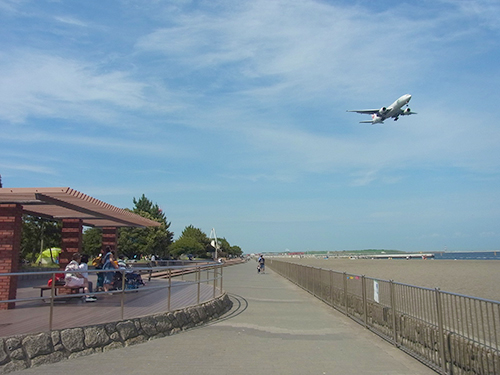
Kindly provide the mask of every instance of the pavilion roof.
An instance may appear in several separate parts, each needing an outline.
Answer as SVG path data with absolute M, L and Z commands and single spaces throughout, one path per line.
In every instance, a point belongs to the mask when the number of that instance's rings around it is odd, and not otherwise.
M 12 203 L 21 204 L 23 208 L 23 213 L 46 218 L 59 220 L 66 219 L 82 219 L 83 225 L 95 227 L 145 227 L 158 226 L 161 224 L 154 221 L 104 202 L 75 190 L 68 187 L 55 187 L 51 188 L 0 188 L 0 203 Z

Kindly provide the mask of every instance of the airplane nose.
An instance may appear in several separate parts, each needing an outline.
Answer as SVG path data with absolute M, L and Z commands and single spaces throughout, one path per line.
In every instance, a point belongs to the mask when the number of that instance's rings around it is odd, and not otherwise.
M 412 96 L 409 94 L 407 94 L 406 97 L 406 103 L 407 103 L 411 100 Z

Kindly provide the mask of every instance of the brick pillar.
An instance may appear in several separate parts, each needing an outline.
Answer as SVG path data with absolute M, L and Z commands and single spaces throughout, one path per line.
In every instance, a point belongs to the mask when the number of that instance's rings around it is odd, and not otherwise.
M 62 236 L 62 244 L 61 248 L 62 250 L 59 256 L 59 266 L 61 270 L 64 270 L 66 266 L 72 259 L 73 253 L 81 252 L 82 248 L 82 233 L 83 223 L 81 219 L 63 219 Z
M 102 249 L 106 249 L 107 246 L 110 246 L 111 249 L 116 251 L 117 247 L 118 235 L 118 231 L 117 227 L 103 227 L 102 232 Z
M 19 204 L 0 204 L 0 275 L 3 273 L 17 272 L 19 264 L 19 257 L 21 241 L 22 221 L 22 206 Z M 3 277 L 0 276 L 0 300 L 16 299 L 17 290 L 17 276 Z M 15 308 L 15 303 L 10 303 L 6 304 L 0 304 L 0 309 L 11 309 Z

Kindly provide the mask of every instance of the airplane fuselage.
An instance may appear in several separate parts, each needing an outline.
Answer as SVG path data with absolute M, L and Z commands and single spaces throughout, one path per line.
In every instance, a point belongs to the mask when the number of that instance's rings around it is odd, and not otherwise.
M 411 99 L 411 95 L 409 94 L 405 94 L 399 98 L 387 108 L 387 112 L 383 113 L 378 113 L 381 115 L 386 118 L 394 117 L 400 115 L 401 109 L 404 106 L 408 104 Z

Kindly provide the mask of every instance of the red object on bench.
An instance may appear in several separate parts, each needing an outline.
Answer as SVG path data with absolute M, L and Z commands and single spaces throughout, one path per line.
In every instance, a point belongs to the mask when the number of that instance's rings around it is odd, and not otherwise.
M 64 285 L 65 283 L 65 274 L 63 273 L 56 273 L 55 276 L 56 281 L 56 285 Z M 49 279 L 47 284 L 49 287 L 51 286 L 53 281 L 52 279 L 53 278 Z

